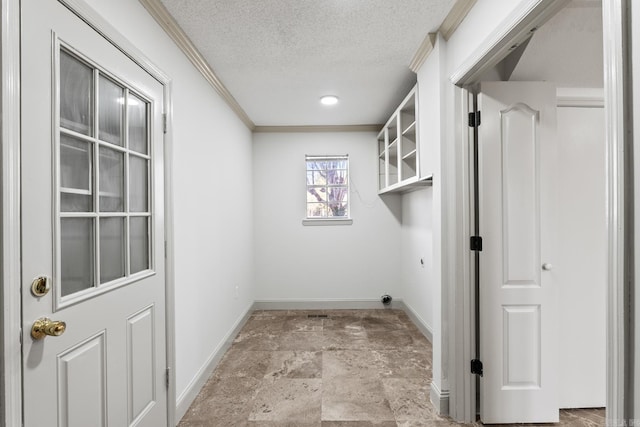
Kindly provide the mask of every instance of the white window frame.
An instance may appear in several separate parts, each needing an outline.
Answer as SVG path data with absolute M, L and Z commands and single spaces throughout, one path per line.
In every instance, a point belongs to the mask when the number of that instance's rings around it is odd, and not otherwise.
M 350 167 L 349 154 L 343 155 L 305 155 L 305 179 L 306 181 L 307 165 L 308 161 L 318 160 L 341 161 L 346 161 L 347 165 L 346 169 L 347 173 L 347 178 L 346 182 L 342 187 L 346 186 L 348 195 L 347 202 L 347 215 L 343 217 L 311 217 L 307 216 L 307 196 L 310 186 L 313 187 L 315 186 L 306 183 L 305 188 L 305 216 L 302 222 L 305 225 L 350 225 L 354 222 L 351 217 L 350 182 Z
M 55 113 L 54 188 L 54 236 L 55 248 L 54 276 L 56 285 L 53 289 L 55 311 L 101 295 L 114 289 L 129 285 L 143 279 L 156 275 L 154 245 L 154 195 L 153 170 L 154 146 L 149 142 L 153 140 L 153 102 L 150 97 L 130 83 L 121 79 L 57 37 L 54 44 L 54 72 L 55 78 L 54 109 Z M 99 138 L 97 107 L 98 99 L 95 95 L 99 76 L 103 76 L 123 88 L 125 98 L 131 94 L 148 104 L 147 115 L 147 153 L 137 152 L 129 148 L 126 132 L 128 120 L 126 105 L 122 117 L 123 135 L 123 145 L 121 146 L 104 141 Z M 92 109 L 94 116 L 90 125 L 94 128 L 90 135 L 85 135 L 63 127 L 60 118 L 60 56 L 62 51 L 91 68 L 93 72 L 93 105 Z M 93 260 L 93 286 L 67 295 L 62 296 L 61 223 L 63 218 L 93 218 L 93 243 L 94 247 Z M 60 168 L 61 135 L 66 135 L 90 143 L 92 147 L 92 178 L 91 191 L 94 195 L 92 212 L 62 212 L 60 199 L 62 190 Z M 101 218 L 124 218 L 128 223 L 124 226 L 125 238 L 125 276 L 102 282 L 100 270 L 100 222 Z M 102 146 L 123 154 L 124 181 L 123 198 L 123 212 L 100 211 L 99 170 L 100 166 L 99 151 Z M 148 208 L 146 212 L 129 211 L 129 156 L 148 161 L 147 172 Z M 130 235 L 129 222 L 130 218 L 148 218 L 148 268 L 134 273 L 130 273 Z

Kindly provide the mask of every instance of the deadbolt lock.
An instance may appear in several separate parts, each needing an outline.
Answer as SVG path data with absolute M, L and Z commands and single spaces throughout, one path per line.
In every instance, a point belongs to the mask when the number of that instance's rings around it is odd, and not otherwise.
M 37 297 L 41 297 L 47 294 L 50 290 L 50 286 L 48 277 L 43 275 L 35 278 L 32 282 L 31 289 L 33 295 Z
M 42 318 L 35 321 L 32 327 L 31 336 L 36 340 L 42 339 L 47 336 L 60 336 L 65 332 L 66 328 L 66 323 L 62 321 L 53 321 L 47 318 Z

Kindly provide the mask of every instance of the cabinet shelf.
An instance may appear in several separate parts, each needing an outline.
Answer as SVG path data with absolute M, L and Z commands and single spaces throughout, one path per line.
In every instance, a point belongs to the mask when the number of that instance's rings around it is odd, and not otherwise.
M 91 190 L 82 189 L 65 187 L 61 187 L 60 190 L 61 193 L 71 194 L 84 195 L 90 195 L 92 194 Z
M 402 157 L 403 160 L 407 160 L 416 157 L 417 151 L 418 150 L 414 149 Z
M 416 132 L 416 122 L 414 121 L 402 132 L 403 136 L 414 136 L 415 138 Z
M 417 190 L 423 188 L 427 187 L 432 186 L 432 174 L 424 177 L 418 178 L 414 178 L 406 180 L 384 188 L 379 191 L 379 195 L 390 193 L 405 193 Z

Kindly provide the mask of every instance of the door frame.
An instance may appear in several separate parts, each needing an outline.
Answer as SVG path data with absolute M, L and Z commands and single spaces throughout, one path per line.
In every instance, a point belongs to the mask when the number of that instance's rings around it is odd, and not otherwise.
M 627 382 L 631 352 L 629 345 L 630 316 L 628 305 L 631 301 L 628 285 L 628 264 L 634 261 L 625 259 L 625 254 L 630 254 L 633 242 L 630 238 L 625 239 L 625 230 L 632 220 L 631 201 L 626 201 L 628 186 L 624 184 L 632 179 L 628 166 L 628 148 L 632 143 L 629 130 L 632 122 L 623 120 L 630 110 L 630 100 L 623 95 L 630 86 L 630 77 L 627 65 L 629 58 L 626 51 L 629 40 L 627 23 L 629 18 L 625 0 L 603 0 L 603 35 L 604 81 L 606 162 L 608 267 L 607 272 L 607 421 L 628 419 L 629 386 Z M 522 2 L 449 78 L 459 95 L 455 96 L 455 160 L 451 166 L 458 181 L 456 195 L 457 229 L 462 236 L 456 245 L 456 259 L 452 261 L 461 273 L 461 279 L 452 284 L 449 290 L 450 306 L 463 308 L 449 311 L 451 349 L 449 361 L 451 392 L 450 416 L 459 421 L 475 421 L 477 382 L 469 370 L 469 361 L 475 357 L 475 285 L 474 256 L 467 246 L 473 227 L 473 163 L 469 146 L 473 138 L 468 127 L 469 98 L 484 71 L 495 65 L 509 53 L 511 45 L 518 45 L 530 36 L 530 29 L 541 26 L 559 11 L 568 1 L 527 0 Z
M 20 343 L 22 321 L 21 316 L 21 230 L 21 173 L 20 169 L 21 143 L 20 52 L 20 0 L 0 0 L 0 18 L 2 22 L 2 31 L 0 35 L 0 75 L 2 82 L 0 89 L 0 105 L 3 118 L 0 131 L 2 140 L 1 171 L 0 175 L 2 204 L 0 236 L 1 246 L 0 302 L 4 327 L 0 329 L 1 356 L 0 387 L 0 426 L 22 425 L 22 347 Z M 57 0 L 79 17 L 154 78 L 163 86 L 163 110 L 166 116 L 166 131 L 164 135 L 165 248 L 166 354 L 169 384 L 167 392 L 167 418 L 169 427 L 175 425 L 176 410 L 175 363 L 175 312 L 173 183 L 172 92 L 172 80 L 100 15 L 82 0 Z

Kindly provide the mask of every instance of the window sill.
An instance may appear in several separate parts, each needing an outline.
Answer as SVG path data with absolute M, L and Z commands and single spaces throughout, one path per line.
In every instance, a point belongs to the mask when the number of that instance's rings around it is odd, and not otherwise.
M 305 226 L 322 226 L 343 225 L 352 225 L 353 221 L 352 219 L 327 219 L 321 218 L 323 219 L 303 219 L 301 223 Z

